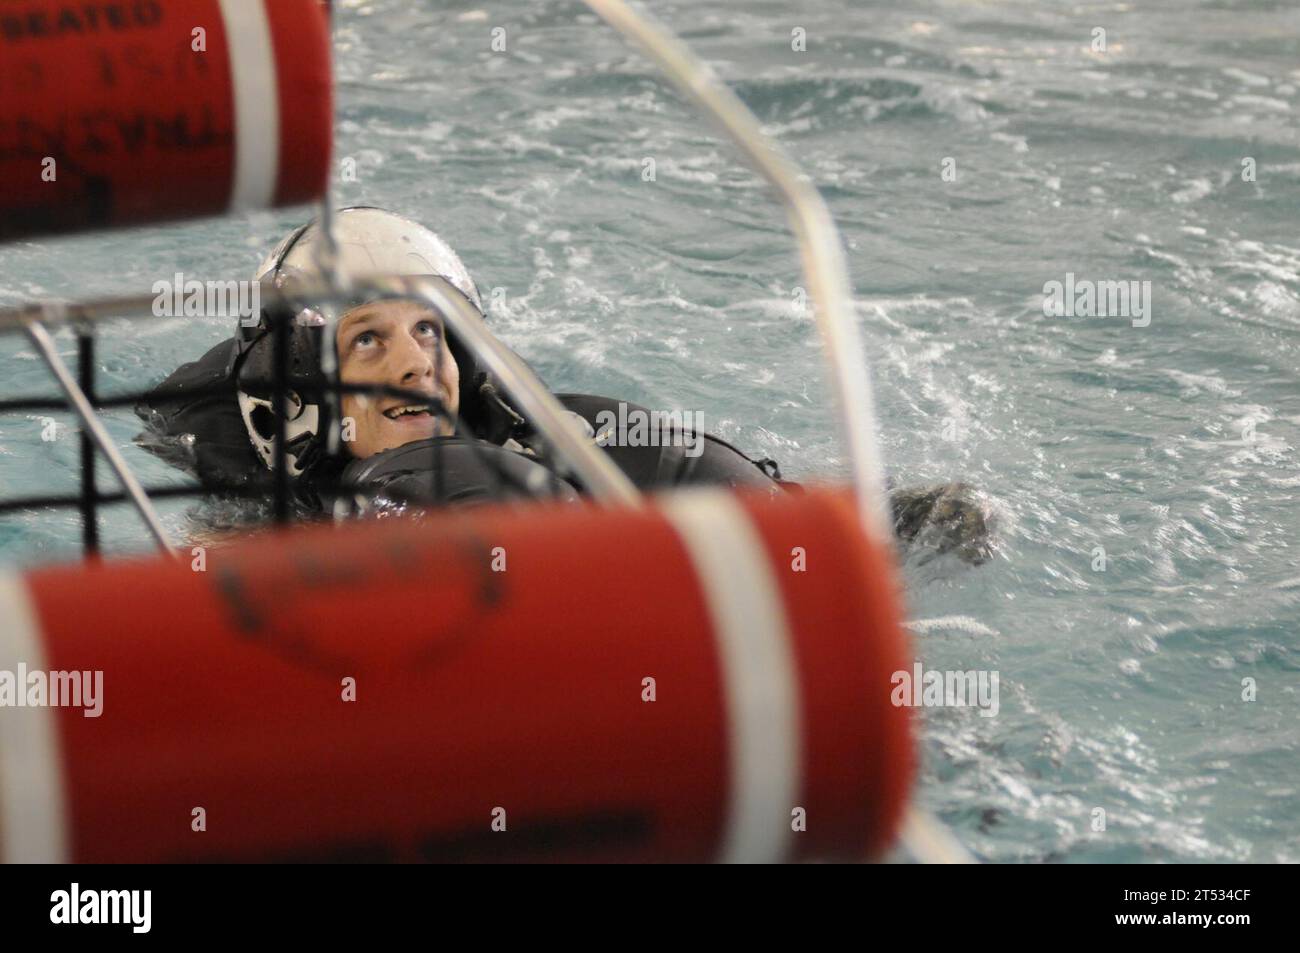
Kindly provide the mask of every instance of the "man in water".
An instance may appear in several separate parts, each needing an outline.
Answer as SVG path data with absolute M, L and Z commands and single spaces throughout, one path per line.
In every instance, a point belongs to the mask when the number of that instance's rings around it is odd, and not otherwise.
M 501 398 L 488 376 L 478 371 L 473 354 L 448 333 L 439 314 L 411 300 L 359 301 L 338 316 L 334 342 L 340 383 L 400 389 L 424 399 L 348 392 L 341 395 L 339 410 L 342 458 L 325 453 L 329 415 L 321 401 L 323 375 L 319 373 L 320 332 L 327 326 L 320 314 L 307 309 L 294 323 L 290 345 L 291 364 L 307 387 L 290 383 L 286 421 L 277 426 L 267 382 L 273 365 L 266 314 L 257 328 L 242 328 L 233 356 L 210 352 L 232 368 L 239 412 L 247 435 L 242 451 L 227 429 L 225 443 L 208 441 L 222 451 L 221 470 L 238 469 L 250 443 L 266 469 L 275 466 L 275 445 L 282 425 L 286 438 L 285 459 L 297 485 L 326 484 L 362 461 L 387 460 L 399 449 L 438 438 L 461 437 L 460 446 L 490 444 L 502 463 L 537 467 L 531 457 L 522 464 L 511 451 L 523 449 L 514 439 L 524 422 Z M 414 222 L 377 208 L 342 209 L 335 221 L 338 261 L 347 275 L 387 274 L 441 278 L 482 314 L 481 300 L 472 278 L 454 251 L 433 232 Z M 904 542 L 919 542 L 928 552 L 954 552 L 969 563 L 983 562 L 989 554 L 982 508 L 966 484 L 946 484 L 891 492 L 896 532 Z M 644 490 L 698 482 L 761 487 L 780 493 L 779 474 L 710 435 L 706 454 L 698 461 L 673 457 L 673 448 L 606 447 L 607 454 Z M 261 265 L 259 279 L 291 288 L 295 277 L 316 274 L 319 232 L 313 222 L 289 235 Z M 577 398 L 570 408 L 589 421 L 603 398 Z M 204 427 L 183 421 L 165 429 L 175 433 L 204 433 Z M 405 454 L 426 471 L 432 464 L 432 455 Z M 362 466 L 360 471 L 373 478 L 379 464 Z

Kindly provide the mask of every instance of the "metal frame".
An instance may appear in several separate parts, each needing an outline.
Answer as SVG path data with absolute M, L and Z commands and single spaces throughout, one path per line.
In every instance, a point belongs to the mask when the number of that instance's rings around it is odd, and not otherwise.
M 797 242 L 831 376 L 843 439 L 849 451 L 853 487 L 865 527 L 871 537 L 885 542 L 893 537 L 869 371 L 856 321 L 849 278 L 839 233 L 821 195 L 776 142 L 762 132 L 758 120 L 729 87 L 670 30 L 646 14 L 632 10 L 623 0 L 584 0 L 590 8 L 655 61 L 680 92 L 696 104 L 700 111 L 729 137 L 751 167 L 771 184 L 785 208 Z
M 94 382 L 90 346 L 97 324 L 116 317 L 143 317 L 151 314 L 153 297 L 96 298 L 82 303 L 34 305 L 0 311 L 0 334 L 23 330 L 35 344 L 83 427 L 83 443 L 90 442 L 104 454 L 125 490 L 125 495 L 104 495 L 96 489 L 93 451 L 81 453 L 82 486 L 80 495 L 32 497 L 0 504 L 0 513 L 37 505 L 76 505 L 82 510 L 87 553 L 98 549 L 97 506 L 129 499 L 162 551 L 175 559 L 175 543 L 167 536 L 150 496 L 199 495 L 205 491 L 201 486 L 144 489 L 96 416 L 96 408 L 131 404 L 147 395 L 148 391 L 116 396 L 110 400 L 92 401 Z M 474 307 L 440 277 L 386 277 L 348 282 L 348 293 L 380 299 L 412 299 L 442 315 L 452 331 L 495 376 L 570 471 L 600 504 L 638 506 L 642 496 L 624 473 L 569 423 L 563 407 L 525 364 L 490 334 Z M 283 314 L 296 312 L 305 304 L 327 306 L 338 300 L 341 283 L 328 279 L 295 282 L 292 292 L 263 286 L 262 304 Z M 77 328 L 82 379 L 79 384 L 58 354 L 49 330 L 65 326 Z M 273 349 L 277 370 L 274 398 L 283 402 L 286 393 L 287 323 L 279 320 L 273 328 Z M 279 523 L 289 520 L 291 496 L 285 460 L 281 457 L 273 468 L 275 517 Z M 326 397 L 336 402 L 343 392 L 392 393 L 420 401 L 424 395 L 378 386 L 346 386 L 333 379 Z M 56 408 L 61 403 L 47 398 L 0 401 L 0 412 Z M 252 491 L 243 495 L 264 496 L 260 491 Z
M 154 507 L 125 460 L 112 442 L 89 399 L 58 355 L 54 342 L 44 324 L 33 322 L 27 325 L 27 333 L 42 355 L 64 392 L 70 405 L 82 422 L 84 435 L 88 435 L 108 460 L 162 551 L 176 559 L 175 547 L 166 532 Z M 84 497 L 92 495 L 94 485 L 93 456 L 83 453 L 82 457 Z

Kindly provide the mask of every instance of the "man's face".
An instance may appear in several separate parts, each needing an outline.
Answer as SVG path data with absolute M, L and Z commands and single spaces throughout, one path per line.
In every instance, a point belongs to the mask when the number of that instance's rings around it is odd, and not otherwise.
M 440 400 L 452 416 L 458 412 L 459 370 L 447 344 L 442 321 L 437 315 L 413 301 L 393 301 L 369 303 L 346 313 L 339 321 L 337 334 L 340 380 L 346 384 L 380 384 L 417 392 Z M 448 436 L 454 432 L 454 422 L 421 407 L 411 414 L 400 411 L 410 403 L 403 398 L 383 395 L 344 394 L 341 403 L 342 417 L 355 420 L 355 439 L 344 442 L 353 457 L 362 458 L 418 440 L 436 436 Z

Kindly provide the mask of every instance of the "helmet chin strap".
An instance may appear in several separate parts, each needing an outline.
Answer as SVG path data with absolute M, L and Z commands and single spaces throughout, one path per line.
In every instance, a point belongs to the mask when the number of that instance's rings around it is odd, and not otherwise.
M 507 403 L 487 374 L 480 374 L 481 381 L 477 387 L 476 394 L 482 412 L 481 435 L 483 439 L 495 444 L 502 444 L 527 426 L 527 420 Z

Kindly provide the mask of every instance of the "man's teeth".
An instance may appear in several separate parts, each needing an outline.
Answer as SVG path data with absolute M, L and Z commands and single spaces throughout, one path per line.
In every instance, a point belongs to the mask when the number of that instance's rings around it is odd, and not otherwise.
M 423 405 L 408 405 L 400 407 L 394 408 L 385 411 L 385 416 L 391 419 L 396 419 L 402 416 L 409 415 L 427 415 L 429 412 L 429 408 Z

